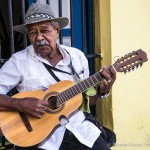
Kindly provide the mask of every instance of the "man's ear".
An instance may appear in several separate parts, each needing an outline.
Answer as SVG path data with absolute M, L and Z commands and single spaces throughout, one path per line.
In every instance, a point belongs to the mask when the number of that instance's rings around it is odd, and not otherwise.
M 60 33 L 60 29 L 58 28 L 56 28 L 57 33 L 59 34 Z

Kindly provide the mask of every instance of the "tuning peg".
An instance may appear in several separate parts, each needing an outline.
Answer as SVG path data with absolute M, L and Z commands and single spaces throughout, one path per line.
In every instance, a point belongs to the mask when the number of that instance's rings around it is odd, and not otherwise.
M 133 55 L 133 53 L 128 53 L 128 55 L 129 57 Z
M 129 73 L 131 71 L 127 69 L 126 72 L 127 73 Z
M 139 65 L 138 63 L 136 66 L 136 70 L 139 66 Z
M 136 54 L 136 51 L 132 51 L 132 54 Z
M 142 67 L 143 63 L 141 61 L 140 67 Z
M 128 72 L 132 71 L 131 70 L 131 68 L 128 68 Z
M 135 67 L 134 65 L 132 68 L 133 72 L 134 71 Z

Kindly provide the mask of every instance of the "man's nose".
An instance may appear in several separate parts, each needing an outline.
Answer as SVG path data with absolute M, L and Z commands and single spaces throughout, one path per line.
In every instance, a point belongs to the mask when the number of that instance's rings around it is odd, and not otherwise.
M 40 40 L 44 39 L 43 34 L 40 32 L 37 33 L 37 38 L 36 36 L 37 40 Z

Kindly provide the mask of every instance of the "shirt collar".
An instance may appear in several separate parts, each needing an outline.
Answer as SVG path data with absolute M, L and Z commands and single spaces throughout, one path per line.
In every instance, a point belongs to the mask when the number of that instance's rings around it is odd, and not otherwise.
M 58 43 L 57 42 L 57 46 L 59 50 L 63 57 L 63 61 L 62 59 L 58 64 L 62 64 L 63 62 L 63 65 L 69 65 L 71 60 L 70 61 L 71 57 L 70 56 L 62 46 Z

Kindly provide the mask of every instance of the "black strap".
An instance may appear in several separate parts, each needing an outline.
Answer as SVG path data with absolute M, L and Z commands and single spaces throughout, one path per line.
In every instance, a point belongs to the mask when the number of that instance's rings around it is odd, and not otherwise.
M 52 70 L 53 70 L 64 73 L 71 75 L 72 75 L 71 73 L 61 70 L 57 68 L 51 66 L 47 64 L 42 62 L 46 68 L 56 81 L 59 82 L 60 80 L 54 73 Z M 76 71 L 72 64 L 72 60 L 70 55 L 68 51 L 65 49 L 64 49 L 68 54 L 70 57 L 70 64 L 73 75 L 74 74 L 80 79 L 80 77 Z
M 43 63 L 46 68 L 52 76 L 58 83 L 60 80 L 54 73 L 51 69 L 52 68 L 48 65 L 44 63 Z
M 43 63 L 45 66 L 46 67 L 47 67 L 53 70 L 60 72 L 65 73 L 69 75 L 71 75 L 71 73 L 65 71 L 51 66 L 47 64 Z
M 68 54 L 70 57 L 70 64 L 73 74 L 75 74 L 80 80 L 80 77 L 76 71 L 73 65 L 72 66 L 72 61 L 70 53 L 64 48 L 64 49 Z
M 72 60 L 70 63 L 70 64 L 73 74 L 75 74 L 80 80 L 80 77 L 76 71 L 72 64 Z

